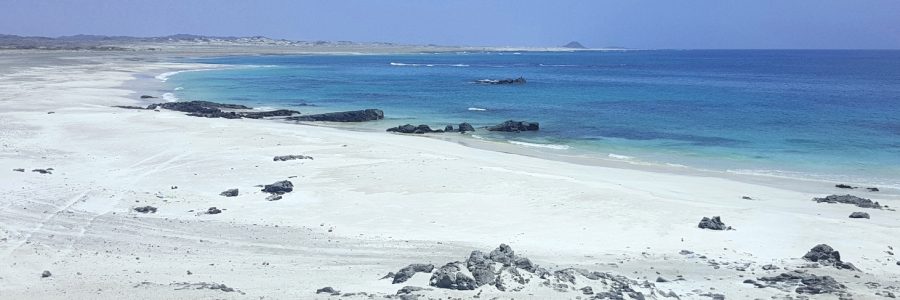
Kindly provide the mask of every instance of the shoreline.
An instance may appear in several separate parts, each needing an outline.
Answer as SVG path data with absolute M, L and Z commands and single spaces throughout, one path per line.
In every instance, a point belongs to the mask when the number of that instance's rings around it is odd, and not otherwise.
M 3 148 L 0 175 L 0 221 L 0 255 L 15 264 L 0 270 L 0 293 L 16 298 L 143 298 L 149 295 L 170 298 L 323 298 L 315 290 L 329 285 L 343 291 L 392 295 L 403 286 L 377 279 L 410 263 L 442 264 L 466 258 L 471 250 L 489 251 L 501 243 L 510 244 L 516 251 L 553 270 L 574 266 L 647 280 L 683 276 L 686 280 L 654 283 L 661 289 L 692 299 L 705 292 L 765 298 L 797 294 L 773 288 L 755 288 L 742 280 L 783 273 L 787 268 L 832 276 L 848 286 L 847 291 L 863 297 L 882 291 L 865 287 L 865 282 L 880 282 L 885 288 L 900 278 L 894 256 L 884 253 L 893 242 L 898 220 L 896 211 L 868 209 L 873 219 L 851 220 L 847 214 L 864 209 L 843 204 L 817 204 L 810 198 L 847 192 L 830 186 L 767 180 L 785 187 L 697 174 L 599 166 L 547 159 L 538 151 L 519 153 L 515 144 L 485 143 L 489 150 L 472 147 L 473 141 L 458 141 L 248 119 L 234 120 L 198 118 L 171 111 L 132 111 L 108 106 L 142 103 L 138 95 L 162 87 L 150 73 L 191 65 L 161 62 L 132 61 L 101 55 L 66 66 L 31 68 L 1 73 L 0 100 L 11 109 L 0 114 Z M 806 268 L 802 254 L 819 243 L 828 243 L 864 272 L 850 272 L 830 267 Z M 575 298 L 579 291 L 563 293 L 537 287 L 516 293 L 485 287 L 483 297 L 518 298 Z M 257 185 L 291 179 L 295 188 L 277 201 L 268 201 Z M 216 282 L 241 290 L 240 294 L 211 289 L 179 290 L 171 282 Z M 698 230 L 699 218 L 719 215 L 737 231 Z M 471 297 L 478 291 L 433 290 L 421 292 L 432 298 Z M 900 199 L 889 193 L 874 193 L 880 203 L 896 207 Z M 273 162 L 273 156 L 303 154 L 315 159 Z M 429 274 L 418 274 L 407 284 L 428 287 Z M 140 214 L 132 208 L 147 205 L 160 209 L 156 213 Z M 10 169 L 54 168 L 51 175 Z M 225 198 L 220 191 L 239 187 L 241 195 Z M 53 271 L 53 277 L 40 278 L 41 269 Z M 204 213 L 213 205 L 223 210 L 217 214 Z M 779 270 L 762 269 L 762 265 L 779 264 Z M 11 57 L 23 65 L 32 57 Z M 687 249 L 699 255 L 678 254 Z
M 844 179 L 837 179 L 843 175 L 830 173 L 814 173 L 794 170 L 732 168 L 720 169 L 706 168 L 678 163 L 637 159 L 628 153 L 615 153 L 604 150 L 574 149 L 570 145 L 540 144 L 533 144 L 526 142 L 500 138 L 472 138 L 470 133 L 463 138 L 441 134 L 425 134 L 424 136 L 487 150 L 504 152 L 571 163 L 616 168 L 623 168 L 656 172 L 725 178 L 754 183 L 774 185 L 778 187 L 796 189 L 796 185 L 804 186 L 800 191 L 814 191 L 840 184 L 849 184 L 863 189 L 867 187 L 878 187 L 882 193 L 892 196 L 900 196 L 900 181 L 893 183 L 891 178 L 876 177 L 872 178 L 861 178 L 855 175 Z M 316 123 L 300 122 L 302 124 L 350 130 L 381 132 L 383 128 L 354 123 L 348 124 L 321 122 Z M 253 65 L 213 65 L 217 67 L 189 70 L 182 70 L 174 73 L 215 70 L 223 69 L 265 67 Z M 334 111 L 325 108 L 317 107 L 306 107 L 302 113 L 320 113 Z M 268 109 L 297 109 L 296 107 L 257 103 Z M 389 126 L 399 125 L 409 120 L 398 121 Z M 557 150 L 574 150 L 568 153 L 562 153 Z M 217 99 L 201 99 L 203 100 L 217 102 Z M 509 147 L 505 144 L 514 144 L 519 147 Z M 648 153 L 653 153 L 651 149 L 642 149 Z M 567 149 L 558 149 L 554 147 L 564 147 Z M 345 55 L 341 53 L 332 53 L 336 55 Z M 536 149 L 543 147 L 549 149 Z M 312 53 L 307 55 L 317 55 Z M 206 57 L 213 58 L 218 56 Z

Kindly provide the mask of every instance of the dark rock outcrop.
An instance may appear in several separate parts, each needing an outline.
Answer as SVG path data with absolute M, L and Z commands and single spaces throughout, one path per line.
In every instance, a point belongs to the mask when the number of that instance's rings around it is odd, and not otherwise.
M 147 95 L 141 95 L 140 98 L 143 99 L 149 99 L 158 98 L 153 96 Z
M 704 216 L 698 225 L 698 228 L 704 229 L 717 230 L 732 230 L 733 228 L 724 224 L 719 216 L 715 216 L 711 218 L 705 217 Z
M 872 200 L 851 195 L 830 195 L 823 198 L 813 198 L 813 200 L 819 203 L 837 203 L 852 204 L 863 208 L 867 208 L 882 209 L 882 206 L 877 202 L 873 202 Z
M 527 80 L 523 77 L 517 77 L 519 78 L 511 79 L 483 79 L 475 81 L 476 83 L 485 84 L 499 85 L 518 84 L 525 84 Z
M 869 191 L 872 192 L 876 192 L 880 191 L 879 188 L 873 187 L 872 187 L 865 188 Z
M 324 293 L 332 295 L 340 295 L 340 292 L 329 286 L 330 287 L 325 287 L 318 289 L 317 288 L 316 294 L 320 294 Z
M 287 118 L 288 120 L 299 121 L 317 121 L 340 122 L 362 122 L 367 121 L 380 120 L 384 118 L 384 114 L 382 110 L 378 109 L 366 109 L 364 110 L 338 112 L 292 117 Z
M 21 168 L 15 168 L 17 169 L 13 169 L 13 171 L 18 172 L 25 172 L 25 169 Z
M 444 129 L 445 132 L 450 132 L 454 131 L 454 127 L 451 125 L 446 125 Z
M 793 272 L 783 273 L 777 276 L 767 277 L 761 277 L 757 279 L 768 284 L 766 285 L 755 283 L 757 286 L 772 287 L 778 288 L 784 290 L 788 290 L 796 286 L 795 292 L 801 294 L 843 294 L 846 287 L 838 282 L 833 278 L 829 276 L 819 276 L 799 271 L 791 271 Z
M 32 172 L 34 172 L 42 174 L 52 174 L 52 168 L 48 168 L 46 169 L 33 169 Z
M 434 269 L 434 264 L 411 264 L 401 269 L 396 273 L 394 274 L 392 283 L 396 284 L 405 282 L 418 272 L 427 273 L 431 273 Z
M 273 161 L 280 161 L 299 160 L 306 159 L 313 160 L 313 157 L 309 156 L 301 155 L 285 155 L 283 156 L 277 156 L 273 157 Z
M 474 279 L 461 272 L 461 262 L 453 262 L 445 265 L 438 269 L 433 275 L 430 280 L 430 285 L 435 287 L 448 289 L 465 290 L 473 290 L 478 287 Z
M 842 184 L 838 184 L 834 186 L 837 188 L 846 189 L 854 189 L 857 188 L 849 185 L 843 184 Z
M 218 214 L 222 212 L 222 210 L 215 207 L 211 207 L 205 212 L 208 214 Z
M 841 261 L 840 252 L 835 250 L 827 244 L 818 244 L 803 256 L 803 259 L 809 261 L 818 263 L 824 265 L 833 266 L 839 269 L 844 269 L 858 271 L 858 270 L 853 264 Z
M 869 219 L 870 217 L 871 216 L 867 213 L 865 212 L 854 212 L 848 217 L 851 218 L 862 218 Z
M 221 196 L 229 197 L 233 197 L 238 196 L 239 192 L 239 189 L 229 189 L 220 193 Z
M 291 116 L 296 114 L 300 114 L 300 112 L 292 110 L 280 109 L 279 110 L 256 112 L 240 112 L 239 115 L 245 118 L 258 119 L 269 117 L 284 117 Z
M 272 184 L 265 185 L 261 191 L 274 194 L 282 194 L 292 192 L 293 188 L 292 182 L 287 180 L 279 181 Z
M 47 270 L 46 270 L 42 272 L 41 276 L 42 278 L 46 278 L 52 276 L 51 272 Z
M 487 126 L 487 130 L 492 131 L 514 132 L 527 131 L 539 131 L 539 123 L 535 122 L 517 121 L 512 120 L 508 120 L 500 124 L 488 127 Z
M 113 107 L 125 109 L 142 110 L 147 110 L 147 108 L 138 106 L 131 106 L 115 105 L 117 106 L 113 106 Z
M 391 132 L 395 132 L 411 134 L 420 134 L 436 132 L 444 132 L 441 130 L 433 130 L 427 125 L 421 124 L 423 125 L 414 126 L 410 124 L 404 125 L 387 129 L 386 131 Z
M 136 207 L 135 206 L 134 211 L 141 213 L 153 213 L 157 212 L 157 208 L 152 206 L 144 206 L 142 207 Z
M 462 133 L 467 132 L 474 132 L 475 130 L 475 129 L 471 124 L 464 122 L 465 123 L 460 123 L 458 126 L 458 131 Z
M 250 118 L 257 119 L 265 117 L 288 116 L 300 113 L 296 111 L 280 109 L 282 110 L 258 112 L 244 112 L 224 111 L 221 109 L 238 110 L 248 110 L 253 108 L 248 106 L 233 104 L 227 104 L 205 101 L 188 101 L 186 102 L 172 102 L 152 104 L 145 109 L 159 109 L 159 108 L 189 113 L 189 116 L 212 118 L 224 118 L 231 119 Z

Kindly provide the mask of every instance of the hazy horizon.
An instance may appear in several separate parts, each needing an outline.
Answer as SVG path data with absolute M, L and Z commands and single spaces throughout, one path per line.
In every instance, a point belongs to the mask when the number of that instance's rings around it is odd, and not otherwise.
M 115 1 L 88 0 L 76 1 L 8 1 L 0 13 L 0 32 L 13 35 L 57 37 L 82 34 L 97 35 L 148 37 L 188 34 L 211 36 L 264 36 L 277 39 L 400 43 L 425 45 L 555 47 L 575 40 L 590 48 L 619 47 L 638 49 L 900 49 L 900 2 L 885 0 L 870 1 L 863 5 L 847 1 L 779 1 L 775 0 L 722 2 L 711 0 L 676 2 L 646 0 L 582 2 L 578 1 L 548 2 L 531 0 L 511 1 L 383 1 L 373 2 L 353 0 L 323 2 L 272 0 L 249 3 L 234 1 Z

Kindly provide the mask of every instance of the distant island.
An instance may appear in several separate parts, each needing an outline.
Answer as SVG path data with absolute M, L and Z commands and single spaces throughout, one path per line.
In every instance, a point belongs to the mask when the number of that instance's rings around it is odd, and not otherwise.
M 580 43 L 576 41 L 572 41 L 562 46 L 562 48 L 579 49 L 588 49 Z

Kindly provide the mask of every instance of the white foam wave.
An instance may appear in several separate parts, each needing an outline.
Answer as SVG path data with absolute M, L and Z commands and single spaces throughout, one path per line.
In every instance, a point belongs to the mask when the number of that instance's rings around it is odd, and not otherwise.
M 607 156 L 610 158 L 624 160 L 630 160 L 634 158 L 635 157 L 630 156 L 615 154 L 611 153 Z
M 173 89 L 175 90 L 173 91 L 179 91 L 185 89 L 182 87 L 177 87 Z
M 393 62 L 388 63 L 392 66 L 413 67 L 419 67 L 423 66 L 428 67 L 433 67 L 437 66 L 446 67 L 468 67 L 471 65 L 465 64 L 425 64 L 409 63 Z
M 472 134 L 471 136 L 472 138 L 481 139 L 483 140 L 484 139 L 483 137 L 478 135 Z
M 575 67 L 578 65 L 566 64 L 539 64 L 539 66 L 544 67 Z
M 542 148 L 560 150 L 567 150 L 571 148 L 567 145 L 549 144 L 544 144 L 530 143 L 518 141 L 509 140 L 508 142 L 512 144 L 529 147 Z
M 166 93 L 162 94 L 162 99 L 163 99 L 169 102 L 177 102 L 179 99 L 172 93 Z
M 165 83 L 170 77 L 180 73 L 205 71 L 227 69 L 252 68 L 265 68 L 280 67 L 277 65 L 227 65 L 222 67 L 212 68 L 205 68 L 182 70 L 175 71 L 165 72 L 153 77 Z
M 486 111 L 487 109 L 475 107 L 470 107 L 466 110 L 473 111 Z

